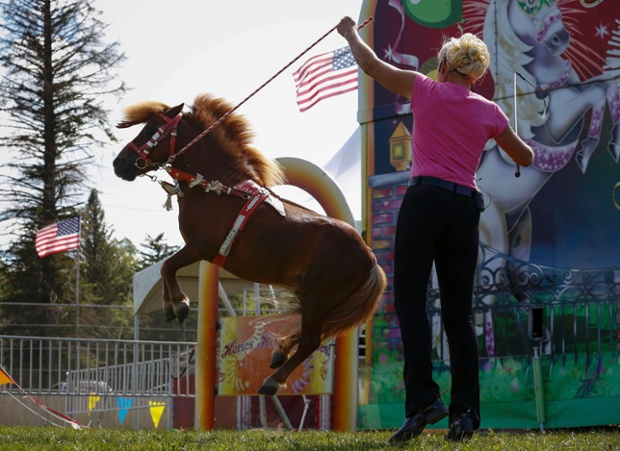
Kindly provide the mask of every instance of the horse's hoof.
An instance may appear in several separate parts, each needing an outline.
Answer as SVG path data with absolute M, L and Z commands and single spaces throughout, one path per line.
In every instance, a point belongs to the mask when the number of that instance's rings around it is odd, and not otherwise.
M 175 315 L 172 305 L 168 305 L 163 309 L 166 317 L 166 321 L 169 322 L 173 321 L 176 317 L 176 313 Z
M 273 351 L 272 356 L 270 364 L 270 368 L 272 369 L 276 369 L 280 367 L 285 363 L 287 359 L 287 355 L 281 352 L 277 352 Z
M 274 396 L 277 392 L 279 388 L 280 387 L 267 386 L 263 384 L 258 390 L 258 394 L 263 395 L 270 396 Z
M 186 319 L 190 312 L 190 308 L 189 303 L 188 301 L 183 301 L 181 302 L 173 305 L 173 310 L 175 315 L 179 322 L 180 323 L 184 323 L 182 322 Z
M 280 385 L 271 377 L 266 378 L 261 386 L 258 391 L 258 394 L 262 395 L 273 396 L 276 394 L 280 387 Z

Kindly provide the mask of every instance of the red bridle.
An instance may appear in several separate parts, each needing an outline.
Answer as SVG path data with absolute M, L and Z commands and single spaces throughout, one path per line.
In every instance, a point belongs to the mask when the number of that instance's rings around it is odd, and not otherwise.
M 128 144 L 139 156 L 139 157 L 134 164 L 139 169 L 144 169 L 149 166 L 154 166 L 165 165 L 165 163 L 157 163 L 152 160 L 149 155 L 150 151 L 169 135 L 170 135 L 170 146 L 169 157 L 172 157 L 175 153 L 177 130 L 182 114 L 180 113 L 171 119 L 164 114 L 160 114 L 160 117 L 165 123 L 160 127 L 158 129 L 149 140 L 139 147 L 132 142 Z M 138 162 L 143 161 L 142 165 Z

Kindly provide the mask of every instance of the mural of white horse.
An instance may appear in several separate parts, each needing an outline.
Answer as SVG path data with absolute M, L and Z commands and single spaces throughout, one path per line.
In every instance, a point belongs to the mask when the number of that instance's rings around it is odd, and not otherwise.
M 583 81 L 563 54 L 570 44 L 571 35 L 566 27 L 557 0 L 491 0 L 484 21 L 484 39 L 495 53 L 496 63 L 492 71 L 497 101 L 511 119 L 517 118 L 516 127 L 519 134 L 535 150 L 535 161 L 531 166 L 522 170 L 520 178 L 515 177 L 515 165 L 496 145 L 487 150 L 478 172 L 480 188 L 486 193 L 488 206 L 481 216 L 480 230 L 481 241 L 499 252 L 529 262 L 532 232 L 532 219 L 528 205 L 551 176 L 568 164 L 573 155 L 582 172 L 586 171 L 590 156 L 601 140 L 608 140 L 608 149 L 614 161 L 618 162 L 620 154 L 620 99 L 616 82 L 610 72 Z M 497 282 L 496 278 L 505 276 L 503 269 L 490 263 L 479 275 L 478 285 L 489 286 Z M 484 327 L 487 352 L 490 357 L 495 355 L 493 330 L 491 315 L 486 315 Z M 602 136 L 602 121 L 606 106 L 609 107 L 614 125 L 610 136 Z M 488 295 L 483 301 L 490 305 L 495 298 Z M 515 89 L 518 104 L 513 103 Z M 498 47 L 492 49 L 490 44 L 496 42 Z M 516 274 L 508 274 L 511 279 L 516 278 Z M 591 111 L 591 120 L 585 115 Z

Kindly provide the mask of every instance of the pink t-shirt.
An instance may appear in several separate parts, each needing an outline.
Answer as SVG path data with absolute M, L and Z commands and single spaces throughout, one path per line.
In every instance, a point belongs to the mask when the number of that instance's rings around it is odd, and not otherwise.
M 431 176 L 476 189 L 475 174 L 486 142 L 502 133 L 508 124 L 508 119 L 502 110 L 493 102 L 476 93 L 470 91 L 464 86 L 448 82 L 440 83 L 420 74 L 415 77 L 411 103 L 411 107 L 414 117 L 412 137 L 412 163 L 411 176 Z

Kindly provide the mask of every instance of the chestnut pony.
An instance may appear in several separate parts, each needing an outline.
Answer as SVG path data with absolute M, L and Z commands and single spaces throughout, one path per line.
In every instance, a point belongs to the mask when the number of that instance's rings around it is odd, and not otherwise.
M 158 102 L 142 103 L 126 108 L 124 121 L 118 124 L 119 129 L 145 123 L 136 138 L 122 149 L 113 162 L 115 174 L 128 182 L 152 170 L 163 169 L 174 179 L 175 185 L 167 185 L 167 192 L 178 195 L 179 225 L 185 246 L 165 261 L 161 269 L 163 284 L 163 309 L 167 319 L 183 321 L 189 313 L 189 300 L 176 281 L 177 270 L 202 259 L 216 264 L 242 279 L 258 283 L 277 285 L 288 289 L 296 296 L 286 312 L 294 319 L 294 326 L 281 333 L 269 367 L 277 369 L 262 383 L 259 394 L 273 395 L 285 384 L 292 371 L 315 351 L 323 340 L 342 334 L 366 321 L 373 313 L 386 285 L 386 278 L 374 255 L 354 228 L 345 222 L 316 213 L 277 196 L 268 187 L 286 182 L 282 169 L 250 145 L 253 134 L 248 123 L 226 100 L 203 93 L 197 97 L 189 113 L 183 111 L 183 105 L 171 107 Z

